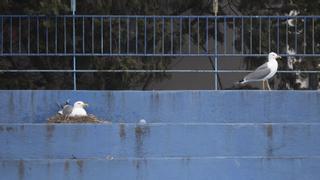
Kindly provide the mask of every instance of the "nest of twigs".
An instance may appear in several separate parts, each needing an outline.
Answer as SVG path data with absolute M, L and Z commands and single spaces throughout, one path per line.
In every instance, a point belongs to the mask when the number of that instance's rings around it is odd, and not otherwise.
M 73 117 L 57 114 L 57 115 L 50 117 L 47 122 L 50 123 L 102 123 L 103 121 L 98 119 L 93 115 L 83 116 Z

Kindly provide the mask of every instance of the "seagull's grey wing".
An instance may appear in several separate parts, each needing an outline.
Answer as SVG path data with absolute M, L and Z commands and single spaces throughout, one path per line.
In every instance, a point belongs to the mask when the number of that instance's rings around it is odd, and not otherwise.
M 250 73 L 246 76 L 245 75 L 244 81 L 250 82 L 248 81 L 254 81 L 261 80 L 271 73 L 271 69 L 269 67 L 268 69 L 267 63 L 266 63 L 262 65 L 257 68 L 254 72 Z
M 268 69 L 268 67 L 267 62 L 259 66 L 256 70 L 267 69 Z
M 66 105 L 63 107 L 62 114 L 65 115 L 70 115 L 73 109 L 74 108 L 70 105 Z

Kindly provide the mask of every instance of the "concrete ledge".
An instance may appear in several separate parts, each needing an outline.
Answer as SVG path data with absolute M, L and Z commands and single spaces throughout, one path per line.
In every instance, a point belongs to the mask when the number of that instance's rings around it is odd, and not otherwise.
M 271 158 L 267 159 L 261 158 L 233 158 L 227 159 L 205 158 L 198 159 L 188 158 L 182 158 L 178 159 L 145 159 L 111 160 L 103 159 L 45 160 L 0 160 L 0 170 L 1 178 L 13 180 L 17 179 L 22 180 L 47 179 L 50 180 L 66 180 L 81 179 L 85 180 L 90 179 L 94 180 L 103 179 L 119 180 L 138 179 L 144 179 L 161 180 L 166 179 L 170 180 L 179 179 L 184 179 L 205 180 L 209 179 L 230 180 L 234 179 L 241 180 L 255 179 L 264 180 L 319 180 L 320 176 L 320 159 L 275 159 Z
M 302 156 L 306 157 L 311 156 L 320 156 L 320 123 L 298 123 L 258 124 L 251 124 L 241 123 L 237 124 L 223 123 L 218 124 L 214 123 L 172 124 L 150 124 L 143 126 L 135 124 L 58 124 L 54 125 L 50 124 L 9 124 L 0 124 L 0 159 L 44 159 L 101 158 L 105 158 L 109 156 L 116 157 L 185 157 L 228 156 L 265 156 L 269 157 L 286 156 L 293 157 Z
M 167 122 L 240 122 L 319 122 L 320 112 L 320 93 L 316 91 L 26 91 L 0 91 L 0 122 L 5 123 L 24 123 L 45 122 L 47 118 L 55 114 L 57 110 L 56 102 L 62 102 L 69 98 L 73 101 L 80 100 L 87 101 L 90 105 L 88 111 L 103 119 L 110 120 L 114 122 L 137 122 L 141 117 L 152 123 Z
M 156 91 L 12 91 L 0 91 L 0 179 L 17 179 L 21 180 L 42 179 L 115 179 L 119 180 L 136 179 L 194 179 L 198 180 L 209 179 L 229 180 L 233 179 L 246 180 L 250 179 L 267 180 L 320 180 L 320 120 L 320 97 L 318 92 L 314 91 Z M 46 119 L 56 113 L 57 108 L 55 103 L 66 99 L 87 101 L 90 105 L 88 111 L 103 119 L 112 120 L 113 124 L 46 124 Z M 142 118 L 149 122 L 144 126 L 136 124 Z

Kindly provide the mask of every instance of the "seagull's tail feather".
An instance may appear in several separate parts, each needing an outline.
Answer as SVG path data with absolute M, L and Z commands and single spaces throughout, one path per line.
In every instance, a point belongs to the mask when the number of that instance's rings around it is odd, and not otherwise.
M 243 89 L 241 88 L 245 86 L 243 85 L 247 82 L 245 80 L 241 80 L 233 83 L 233 88 L 238 89 Z
M 63 107 L 60 103 L 56 102 L 57 105 L 61 110 Z
M 246 81 L 245 80 L 241 80 L 239 81 L 234 83 L 234 85 L 242 85 L 246 83 Z
M 69 105 L 70 103 L 70 99 L 67 99 L 65 103 L 65 105 Z

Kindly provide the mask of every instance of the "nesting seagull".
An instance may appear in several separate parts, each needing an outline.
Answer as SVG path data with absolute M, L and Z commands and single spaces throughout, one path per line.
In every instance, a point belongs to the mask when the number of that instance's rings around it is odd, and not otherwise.
M 57 104 L 59 108 L 58 114 L 63 115 L 69 115 L 71 112 L 73 107 L 70 105 L 70 101 L 69 99 L 63 104 L 61 104 L 57 102 Z
M 69 100 L 67 100 L 64 105 L 60 105 L 58 104 L 61 109 L 58 112 L 58 114 L 74 117 L 75 116 L 87 116 L 87 113 L 85 109 L 83 109 L 89 105 L 81 101 L 78 101 L 74 103 L 74 106 L 70 105 Z
M 278 63 L 276 59 L 279 58 L 281 58 L 282 57 L 273 52 L 270 52 L 268 56 L 268 62 L 265 63 L 257 68 L 254 72 L 250 73 L 243 78 L 243 80 L 239 81 L 239 84 L 244 84 L 250 82 L 263 81 L 263 89 L 265 89 L 264 86 L 266 81 L 267 87 L 269 90 L 271 89 L 267 80 L 273 77 L 277 71 L 278 67 Z
M 70 114 L 71 117 L 78 116 L 87 116 L 87 113 L 85 109 L 83 109 L 89 105 L 81 101 L 76 101 L 78 102 L 75 102 L 71 113 Z

